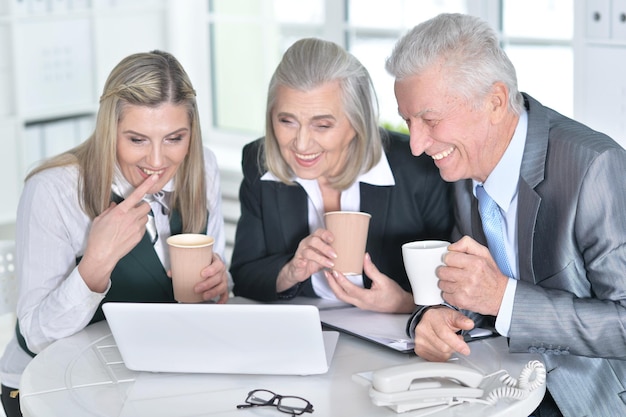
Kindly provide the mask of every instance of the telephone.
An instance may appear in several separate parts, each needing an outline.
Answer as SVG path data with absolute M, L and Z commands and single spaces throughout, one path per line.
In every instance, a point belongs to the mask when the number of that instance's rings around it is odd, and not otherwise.
M 447 404 L 459 397 L 468 398 L 480 398 L 484 393 L 483 389 L 479 388 L 479 384 L 483 381 L 484 376 L 476 370 L 457 364 L 446 362 L 442 363 L 430 362 L 418 362 L 412 364 L 396 366 L 376 371 L 372 375 L 372 384 L 370 388 L 370 396 L 374 404 L 391 406 L 398 412 Z
M 546 375 L 545 367 L 542 362 L 535 360 L 529 362 L 524 368 L 517 379 L 511 377 L 506 371 L 502 370 L 489 375 L 484 375 L 477 370 L 451 362 L 418 362 L 381 369 L 373 372 L 371 376 L 370 397 L 375 405 L 387 406 L 399 413 L 412 410 L 435 407 L 443 409 L 465 402 L 475 402 L 493 406 L 501 398 L 524 399 L 534 390 L 545 383 Z M 486 396 L 482 381 L 500 374 L 500 386 L 491 390 Z

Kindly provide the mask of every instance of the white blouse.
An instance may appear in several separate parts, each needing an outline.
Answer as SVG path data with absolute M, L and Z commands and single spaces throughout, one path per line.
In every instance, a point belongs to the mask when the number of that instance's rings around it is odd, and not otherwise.
M 383 151 L 379 162 L 367 172 L 360 174 L 352 185 L 341 193 L 340 202 L 340 209 L 346 211 L 360 211 L 360 183 L 365 183 L 378 186 L 392 186 L 396 184 L 388 160 L 384 151 Z M 324 227 L 324 208 L 322 195 L 317 179 L 309 180 L 296 177 L 291 179 L 300 184 L 308 195 L 308 214 L 309 232 L 312 234 L 316 229 Z M 311 281 L 314 292 L 320 298 L 332 300 L 338 300 L 328 283 L 323 271 L 317 271 L 311 277 Z M 362 275 L 351 275 L 345 277 L 350 281 L 357 286 L 364 287 Z M 261 178 L 261 180 L 268 181 L 281 181 L 268 171 Z
M 80 207 L 78 192 L 78 166 L 69 166 L 45 170 L 30 178 L 26 183 L 18 206 L 16 233 L 16 270 L 19 286 L 17 313 L 21 330 L 27 341 L 30 350 L 37 353 L 58 339 L 72 335 L 81 330 L 88 324 L 107 292 L 98 293 L 90 291 L 81 277 L 76 264 L 76 259 L 84 254 L 91 224 L 91 220 Z M 216 158 L 211 150 L 204 148 L 204 155 L 207 190 L 207 206 L 209 212 L 207 234 L 215 238 L 214 251 L 223 258 L 225 245 L 224 224 L 221 205 L 220 178 Z M 14 335 L 0 361 L 0 379 L 4 385 L 18 389 L 22 371 L 32 358 L 20 348 Z M 155 245 L 155 249 L 165 269 L 169 269 L 165 240 L 170 236 L 169 218 L 154 200 L 152 205 L 158 231 L 158 240 Z M 115 192 L 126 194 L 127 185 L 116 176 Z M 171 192 L 172 180 L 163 190 Z

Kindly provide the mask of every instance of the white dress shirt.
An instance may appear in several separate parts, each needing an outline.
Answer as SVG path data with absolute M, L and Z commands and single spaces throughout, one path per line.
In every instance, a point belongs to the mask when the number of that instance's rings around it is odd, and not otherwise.
M 347 211 L 360 211 L 360 183 L 366 183 L 378 186 L 392 186 L 396 184 L 385 153 L 383 150 L 380 161 L 369 171 L 358 176 L 355 182 L 347 189 L 342 191 L 340 199 L 340 210 Z M 324 206 L 321 192 L 317 179 L 310 180 L 294 177 L 293 180 L 301 185 L 306 192 L 308 197 L 308 221 L 310 234 L 319 228 L 324 228 Z M 330 287 L 322 270 L 315 273 L 311 276 L 311 282 L 316 295 L 323 299 L 338 300 Z M 363 280 L 362 275 L 352 275 L 345 277 L 356 285 L 363 287 Z M 280 181 L 272 174 L 268 172 L 261 177 L 261 180 L 272 181 Z
M 58 339 L 69 336 L 83 329 L 89 322 L 106 294 L 93 292 L 87 287 L 77 268 L 76 259 L 84 254 L 91 225 L 91 221 L 80 206 L 78 192 L 78 167 L 74 165 L 46 170 L 30 178 L 25 184 L 17 212 L 16 243 L 16 269 L 19 285 L 19 294 L 17 312 L 21 329 L 27 341 L 30 350 L 36 353 Z M 225 244 L 224 225 L 221 204 L 220 179 L 217 162 L 214 153 L 205 147 L 204 155 L 207 191 L 207 206 L 209 214 L 206 234 L 215 237 L 214 251 L 223 258 Z M 15 388 L 19 387 L 21 373 L 31 359 L 13 337 L 0 360 L 0 379 L 4 385 Z M 151 203 L 155 217 L 158 233 L 155 249 L 165 269 L 170 269 L 165 242 L 170 233 L 169 218 L 157 201 Z M 117 173 L 114 188 L 115 192 L 127 195 L 132 187 Z M 163 191 L 172 191 L 173 184 L 168 183 Z
M 527 130 L 528 118 L 526 111 L 522 111 L 512 139 L 504 154 L 483 185 L 485 190 L 499 207 L 503 222 L 504 244 L 509 264 L 515 276 L 509 278 L 496 320 L 496 329 L 502 336 L 508 336 L 512 314 L 514 297 L 519 273 L 517 230 L 517 214 L 518 184 Z M 474 190 L 479 183 L 474 181 Z

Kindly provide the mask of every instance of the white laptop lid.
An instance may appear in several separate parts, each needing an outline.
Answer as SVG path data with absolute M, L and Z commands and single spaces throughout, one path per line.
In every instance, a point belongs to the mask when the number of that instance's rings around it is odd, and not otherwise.
M 321 374 L 327 372 L 337 341 L 338 333 L 322 331 L 318 308 L 307 305 L 146 303 L 104 303 L 103 310 L 118 348 L 127 368 L 139 371 L 244 374 L 271 374 L 296 375 Z

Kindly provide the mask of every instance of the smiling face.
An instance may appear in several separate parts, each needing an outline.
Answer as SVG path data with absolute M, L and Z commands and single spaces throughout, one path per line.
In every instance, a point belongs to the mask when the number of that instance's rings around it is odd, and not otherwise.
M 159 178 L 149 193 L 155 193 L 161 190 L 168 181 L 173 178 L 188 152 L 190 143 L 191 127 L 187 108 L 182 105 L 174 105 L 170 103 L 165 103 L 155 107 L 132 105 L 125 105 L 117 129 L 117 161 L 121 171 L 127 181 L 135 188 L 153 174 L 158 174 Z
M 277 88 L 276 101 L 271 113 L 273 129 L 283 158 L 298 177 L 305 179 L 317 179 L 322 183 L 342 170 L 346 163 L 349 144 L 354 139 L 356 134 L 343 109 L 339 82 L 330 82 L 308 91 L 301 91 L 282 86 Z
M 500 96 L 488 95 L 479 106 L 473 106 L 464 99 L 454 95 L 452 87 L 448 87 L 444 81 L 446 76 L 437 65 L 421 74 L 397 80 L 394 87 L 400 115 L 407 123 L 410 133 L 410 141 L 412 153 L 417 156 L 424 153 L 432 157 L 443 179 L 450 182 L 470 178 L 484 182 L 497 163 L 508 144 L 510 137 L 502 140 L 500 129 L 494 122 L 500 122 L 502 114 L 502 100 Z

